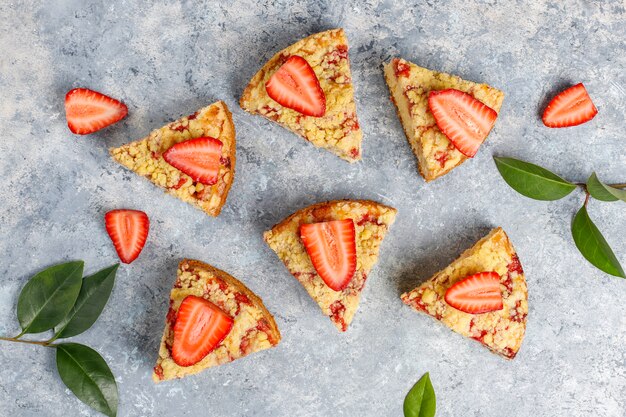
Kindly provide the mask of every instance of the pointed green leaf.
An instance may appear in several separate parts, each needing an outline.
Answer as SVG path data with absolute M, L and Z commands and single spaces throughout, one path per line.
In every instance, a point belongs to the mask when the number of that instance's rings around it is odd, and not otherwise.
M 610 202 L 620 200 L 626 202 L 626 190 L 615 188 L 605 184 L 599 180 L 595 172 L 594 172 L 587 181 L 587 190 L 592 197 L 596 199 L 601 201 Z
M 576 185 L 567 181 L 555 174 L 539 166 L 523 161 L 511 158 L 498 157 L 494 157 L 496 165 L 500 173 L 509 186 L 521 194 L 532 199 L 548 201 L 551 200 L 557 200 L 566 196 L 572 192 L 576 187 Z
M 572 225 L 572 233 L 575 244 L 581 253 L 588 261 L 599 269 L 609 274 L 620 277 L 626 278 L 625 273 L 610 247 L 598 229 L 589 217 L 586 207 L 583 205 L 574 218 Z
M 88 329 L 93 325 L 100 315 L 108 300 L 114 284 L 116 274 L 119 264 L 115 264 L 83 279 L 83 283 L 77 300 L 71 311 L 63 321 L 57 326 L 55 338 L 65 338 L 77 335 Z
M 435 416 L 436 408 L 436 399 L 434 390 L 429 377 L 429 372 L 423 375 L 411 389 L 404 400 L 403 408 L 405 417 L 431 417 Z
M 92 408 L 110 417 L 116 416 L 118 403 L 118 394 L 115 379 L 105 360 L 94 350 L 84 345 L 73 343 L 65 343 L 57 346 L 57 352 L 56 359 L 58 372 L 63 382 L 76 396 L 80 400 Z
M 80 261 L 75 261 L 52 266 L 38 273 L 29 280 L 20 293 L 17 306 L 17 316 L 24 333 L 39 333 L 51 329 L 63 320 L 67 315 L 76 301 L 82 284 L 82 276 L 84 263 Z

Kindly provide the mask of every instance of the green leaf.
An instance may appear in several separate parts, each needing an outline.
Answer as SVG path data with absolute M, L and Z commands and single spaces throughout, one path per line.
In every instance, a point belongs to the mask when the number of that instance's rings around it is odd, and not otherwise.
M 587 190 L 592 197 L 596 199 L 601 201 L 610 202 L 620 200 L 626 202 L 626 190 L 615 188 L 605 184 L 599 180 L 595 172 L 594 172 L 587 181 Z
M 576 187 L 576 185 L 567 181 L 555 174 L 539 166 L 526 162 L 512 158 L 494 157 L 496 165 L 500 173 L 509 186 L 521 194 L 532 199 L 548 201 L 551 200 L 557 200 L 566 196 L 572 192 Z
M 119 264 L 115 264 L 83 279 L 83 283 L 77 300 L 71 311 L 57 327 L 54 339 L 71 337 L 79 334 L 85 331 L 91 327 L 99 317 L 109 298 L 114 284 L 116 274 Z
M 94 409 L 110 417 L 116 416 L 118 403 L 118 394 L 115 379 L 105 360 L 94 350 L 86 346 L 75 343 L 66 343 L 57 345 L 56 363 L 59 374 L 64 383 L 76 396 L 80 400 Z
M 404 400 L 403 408 L 405 417 L 434 417 L 436 410 L 436 399 L 434 390 L 429 377 L 429 372 L 423 375 L 411 389 Z
M 29 333 L 39 333 L 51 329 L 63 320 L 67 315 L 76 301 L 82 284 L 83 261 L 75 261 L 52 266 L 38 273 L 29 280 L 20 293 L 17 306 L 17 316 L 22 329 L 22 334 Z
M 583 205 L 574 218 L 572 225 L 572 233 L 575 244 L 581 253 L 588 261 L 599 269 L 609 274 L 620 277 L 626 278 L 625 273 L 610 247 L 598 229 L 589 217 L 586 207 Z

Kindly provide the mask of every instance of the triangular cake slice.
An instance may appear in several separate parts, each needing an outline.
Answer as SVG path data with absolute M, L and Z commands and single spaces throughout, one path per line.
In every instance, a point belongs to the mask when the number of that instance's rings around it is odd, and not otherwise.
M 371 201 L 342 200 L 316 204 L 300 210 L 272 228 L 264 234 L 264 239 L 283 262 L 293 276 L 298 280 L 340 331 L 346 331 L 358 307 L 360 296 L 365 284 L 367 277 L 378 258 L 380 246 L 389 228 L 396 218 L 396 209 Z M 303 224 L 324 222 L 349 219 L 354 222 L 356 250 L 356 271 L 346 287 L 338 292 L 330 288 L 317 272 L 306 250 L 300 235 L 300 229 Z
M 197 373 L 207 368 L 233 361 L 249 354 L 271 348 L 279 343 L 281 336 L 273 317 L 268 311 L 260 298 L 239 281 L 225 272 L 196 260 L 184 259 L 179 264 L 176 281 L 170 295 L 170 304 L 158 357 L 153 374 L 153 380 L 157 382 L 178 378 Z M 220 343 L 200 361 L 190 366 L 179 366 L 172 356 L 172 348 L 174 341 L 174 327 L 178 318 L 178 312 L 182 302 L 187 296 L 197 296 L 209 301 L 233 320 L 232 328 Z
M 466 93 L 499 113 L 504 97 L 503 92 L 488 85 L 464 80 L 456 76 L 426 69 L 400 58 L 394 58 L 384 66 L 384 74 L 391 93 L 391 98 L 395 105 L 409 143 L 418 160 L 419 171 L 426 181 L 431 181 L 445 174 L 462 163 L 467 159 L 439 129 L 429 108 L 428 97 L 430 91 L 449 89 L 455 89 Z
M 508 359 L 513 359 L 519 350 L 525 333 L 528 308 L 527 286 L 523 270 L 518 257 L 506 233 L 500 228 L 496 228 L 478 242 L 447 267 L 413 290 L 402 295 L 401 299 L 416 310 L 430 315 L 461 335 L 477 340 L 492 351 Z M 500 286 L 503 302 L 503 309 L 480 314 L 471 314 L 458 310 L 447 303 L 445 299 L 446 291 L 454 284 L 468 276 L 487 271 L 493 271 L 500 275 Z
M 351 163 L 361 159 L 361 148 L 362 132 L 358 123 L 348 52 L 348 42 L 343 29 L 334 29 L 309 36 L 275 54 L 252 79 L 246 88 L 240 100 L 241 107 L 248 112 L 260 115 L 281 125 L 321 148 L 325 148 Z M 292 56 L 299 56 L 305 59 L 313 69 L 326 98 L 326 110 L 324 115 L 320 117 L 307 116 L 282 105 L 270 98 L 266 90 L 266 84 L 272 75 Z
M 235 130 L 230 111 L 224 102 L 218 101 L 192 114 L 153 131 L 145 138 L 110 150 L 112 157 L 119 163 L 138 174 L 145 177 L 168 193 L 199 208 L 211 216 L 217 216 L 225 202 L 233 180 L 236 157 Z M 176 144 L 201 137 L 211 137 L 219 140 L 222 144 L 217 181 L 214 185 L 206 185 L 194 180 L 188 175 L 166 162 L 162 155 Z

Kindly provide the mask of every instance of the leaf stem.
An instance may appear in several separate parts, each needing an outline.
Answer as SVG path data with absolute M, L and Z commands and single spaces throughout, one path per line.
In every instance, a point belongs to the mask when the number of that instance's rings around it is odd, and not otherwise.
M 0 337 L 0 340 L 5 341 L 15 342 L 19 343 L 30 344 L 53 348 L 57 346 L 58 345 L 52 344 L 51 345 L 51 341 L 44 341 L 22 340 L 17 338 L 21 335 L 19 335 L 15 337 Z
M 618 184 L 608 184 L 608 186 L 615 188 L 622 189 L 626 188 L 626 183 L 620 183 Z

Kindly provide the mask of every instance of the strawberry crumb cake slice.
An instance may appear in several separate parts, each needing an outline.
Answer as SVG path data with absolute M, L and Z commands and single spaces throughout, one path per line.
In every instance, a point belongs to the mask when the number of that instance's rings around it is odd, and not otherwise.
M 199 208 L 211 216 L 217 216 L 225 202 L 233 180 L 235 163 L 235 130 L 230 112 L 225 103 L 219 100 L 189 116 L 184 117 L 150 133 L 148 137 L 110 150 L 112 157 L 119 163 L 138 174 L 147 178 L 170 194 Z
M 425 69 L 403 59 L 396 58 L 384 65 L 384 74 L 391 93 L 391 98 L 395 105 L 409 143 L 418 160 L 419 171 L 426 181 L 431 181 L 445 174 L 469 158 L 473 157 L 493 126 L 503 101 L 504 93 L 488 85 L 464 80 L 456 76 Z
M 508 359 L 513 359 L 520 348 L 525 332 L 528 309 L 526 280 L 518 257 L 505 232 L 500 228 L 496 228 L 465 252 L 456 260 L 446 268 L 415 289 L 402 295 L 401 300 L 416 310 L 429 314 L 456 332 L 476 340 L 494 352 Z
M 271 348 L 279 343 L 281 336 L 273 317 L 266 309 L 261 299 L 253 293 L 243 284 L 228 274 L 211 266 L 198 261 L 186 259 L 179 263 L 176 282 L 171 292 L 169 310 L 153 376 L 155 382 L 178 378 L 197 373 L 207 368 L 227 363 L 252 353 Z
M 395 219 L 396 209 L 371 201 L 358 201 L 342 200 L 316 204 L 300 210 L 283 221 L 264 234 L 264 239 L 283 262 L 293 276 L 298 280 L 340 331 L 346 331 L 358 307 L 361 293 L 368 275 L 378 258 L 379 248 L 389 228 Z
M 351 163 L 361 159 L 361 147 L 362 133 L 357 118 L 348 52 L 348 43 L 343 29 L 335 29 L 309 36 L 275 54 L 260 71 L 253 77 L 240 99 L 240 104 L 243 109 L 251 113 L 260 115 L 281 125 L 321 148 L 325 148 Z

